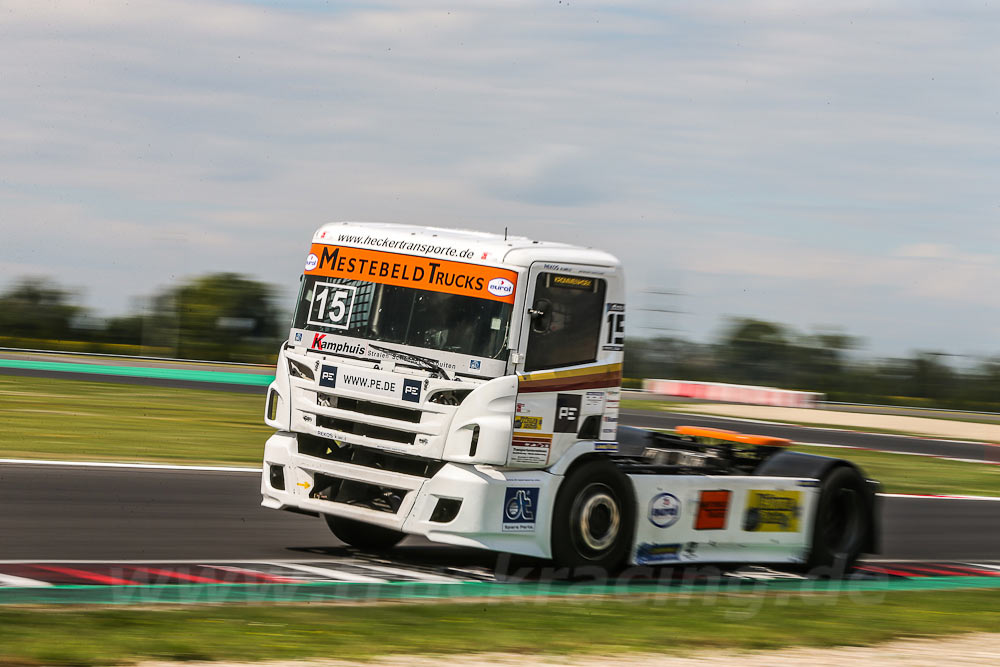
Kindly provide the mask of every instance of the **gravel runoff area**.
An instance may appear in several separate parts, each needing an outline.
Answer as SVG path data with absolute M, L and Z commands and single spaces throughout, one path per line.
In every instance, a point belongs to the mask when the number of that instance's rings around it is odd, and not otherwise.
M 964 635 L 944 638 L 906 639 L 867 647 L 795 648 L 763 652 L 747 652 L 705 653 L 682 657 L 647 654 L 612 656 L 571 657 L 503 654 L 492 654 L 464 657 L 403 656 L 361 663 L 334 661 L 301 660 L 258 663 L 232 663 L 216 662 L 202 663 L 142 662 L 138 667 L 344 667 L 356 665 L 371 667 L 439 667 L 445 660 L 450 667 L 480 667 L 497 666 L 520 667 L 539 664 L 579 667 L 725 667 L 738 664 L 742 667 L 830 667 L 854 664 L 876 664 L 882 667 L 939 667 L 944 664 L 955 666 L 994 666 L 1000 663 L 1000 633 Z
M 812 424 L 846 428 L 884 430 L 915 434 L 938 438 L 960 439 L 993 442 L 1000 442 L 1000 424 L 991 424 L 894 415 L 886 415 L 818 409 L 726 404 L 692 404 L 681 406 L 670 406 L 668 411 L 763 420 L 768 421 Z

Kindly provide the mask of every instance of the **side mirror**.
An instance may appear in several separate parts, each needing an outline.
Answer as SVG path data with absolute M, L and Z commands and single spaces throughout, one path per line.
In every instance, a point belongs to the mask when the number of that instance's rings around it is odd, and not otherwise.
M 532 330 L 537 333 L 547 333 L 552 323 L 551 302 L 546 299 L 540 299 L 534 303 L 533 307 L 528 309 L 528 313 L 532 321 Z

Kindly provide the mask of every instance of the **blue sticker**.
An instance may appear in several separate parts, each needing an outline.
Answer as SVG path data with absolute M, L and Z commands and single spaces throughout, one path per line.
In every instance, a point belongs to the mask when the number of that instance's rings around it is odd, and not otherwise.
M 594 451 L 617 452 L 618 450 L 618 442 L 595 442 L 594 445 Z
M 681 552 L 682 544 L 655 544 L 643 543 L 638 546 L 636 557 L 636 563 L 640 565 L 652 564 L 661 562 L 678 560 Z
M 297 343 L 301 341 L 303 336 L 301 332 L 297 332 L 294 336 L 294 339 Z
M 471 360 L 470 363 L 470 369 L 473 370 L 480 370 L 481 366 L 481 362 L 478 360 Z
M 505 490 L 505 497 L 503 508 L 502 532 L 534 532 L 535 527 L 539 493 L 539 488 L 530 488 L 510 487 Z
M 660 493 L 650 501 L 648 511 L 648 519 L 655 526 L 662 528 L 667 528 L 673 525 L 679 520 L 681 511 L 681 502 L 675 495 L 668 493 Z
M 323 365 L 320 373 L 319 382 L 320 386 L 330 387 L 332 388 L 336 386 L 337 372 L 337 367 L 331 366 Z
M 404 379 L 402 394 L 403 400 L 411 402 L 419 402 L 421 393 L 421 381 L 410 379 Z

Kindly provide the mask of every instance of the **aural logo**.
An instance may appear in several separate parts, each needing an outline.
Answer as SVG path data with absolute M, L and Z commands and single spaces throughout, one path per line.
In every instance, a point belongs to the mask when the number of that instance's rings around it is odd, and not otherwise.
M 305 268 L 306 271 L 311 271 L 315 269 L 318 265 L 319 260 L 316 254 L 311 253 L 306 257 Z
M 668 493 L 660 493 L 653 498 L 649 503 L 648 516 L 649 521 L 655 526 L 662 528 L 667 528 L 675 524 L 680 519 L 681 505 L 680 500 L 672 494 Z
M 487 286 L 487 291 L 495 296 L 501 297 L 510 296 L 514 290 L 514 284 L 506 278 L 499 277 L 490 280 Z

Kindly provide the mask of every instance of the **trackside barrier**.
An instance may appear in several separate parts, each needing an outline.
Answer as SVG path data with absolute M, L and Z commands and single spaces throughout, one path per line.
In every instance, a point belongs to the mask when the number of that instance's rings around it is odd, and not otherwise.
M 822 393 L 787 390 L 769 387 L 743 385 L 724 383 L 661 379 L 644 379 L 643 386 L 645 391 L 661 395 L 691 398 L 713 401 L 787 407 L 813 408 L 825 397 Z

